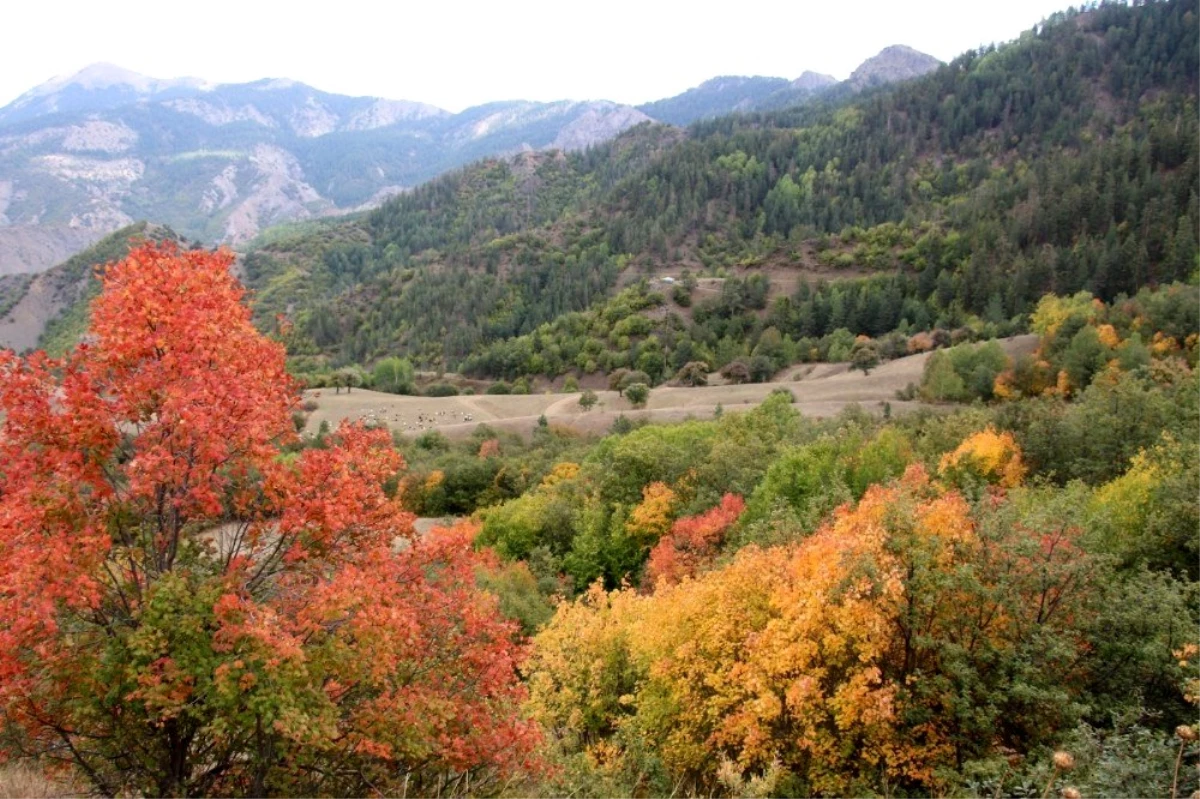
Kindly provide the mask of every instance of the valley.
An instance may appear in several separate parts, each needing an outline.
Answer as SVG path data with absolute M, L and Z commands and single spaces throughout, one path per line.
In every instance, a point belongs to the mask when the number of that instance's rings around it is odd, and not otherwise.
M 579 404 L 580 393 L 504 396 L 406 397 L 360 389 L 332 396 L 329 389 L 310 390 L 305 396 L 318 401 L 318 409 L 311 415 L 305 431 L 313 435 L 323 421 L 334 427 L 344 421 L 361 421 L 368 424 L 383 424 L 398 433 L 415 436 L 434 429 L 453 439 L 470 437 L 481 423 L 496 430 L 529 436 L 544 415 L 546 423 L 586 435 L 603 435 L 620 416 L 653 424 L 712 418 L 719 405 L 723 412 L 745 411 L 756 406 L 774 390 L 791 391 L 797 398 L 793 406 L 805 416 L 822 417 L 836 416 L 848 404 L 857 404 L 874 413 L 882 413 L 885 402 L 895 413 L 920 407 L 920 403 L 897 401 L 895 393 L 910 383 L 919 383 L 924 355 L 892 363 L 866 377 L 850 373 L 845 365 L 831 373 L 823 369 L 800 380 L 724 386 L 654 388 L 645 407 L 637 408 L 614 391 L 597 390 L 598 406 L 586 412 Z
M 286 78 L 218 85 L 194 78 L 163 80 L 100 64 L 39 86 L 0 111 L 0 796 L 639 797 L 1200 797 L 1200 16 L 1191 0 L 1103 1 L 1050 14 L 1008 41 L 971 47 L 947 62 L 891 45 L 839 81 L 815 70 L 790 78 L 739 75 L 738 47 L 789 57 L 829 40 L 857 58 L 910 21 L 934 38 L 966 17 L 920 4 L 732 10 L 757 27 L 722 34 L 719 49 L 685 35 L 705 15 L 555 5 L 552 13 L 380 6 L 371 21 L 450 18 L 452 31 L 355 27 L 351 45 L 382 32 L 389 76 L 417 44 L 434 43 L 438 69 L 479 82 L 529 56 L 565 79 L 595 71 L 649 81 L 639 56 L 684 73 L 684 56 L 703 55 L 706 80 L 682 94 L 632 106 L 602 100 L 484 103 L 454 114 L 424 103 L 330 94 Z M 620 25 L 601 59 L 558 57 L 608 21 Z M 319 19 L 318 51 L 349 10 L 334 8 Z M 821 12 L 843 20 L 828 30 L 801 24 Z M 364 47 L 328 67 L 373 63 Z M 272 31 L 312 21 L 278 13 Z M 466 35 L 485 18 L 487 42 Z

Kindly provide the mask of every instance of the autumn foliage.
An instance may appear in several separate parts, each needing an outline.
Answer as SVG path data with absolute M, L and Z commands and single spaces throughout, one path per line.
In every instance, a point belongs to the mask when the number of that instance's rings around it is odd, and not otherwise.
M 1010 432 L 999 432 L 989 427 L 968 437 L 956 449 L 942 457 L 939 464 L 939 471 L 943 476 L 959 482 L 968 477 L 1005 488 L 1011 488 L 1020 485 L 1026 472 L 1019 446 Z
M 701 515 L 677 520 L 672 526 L 669 534 L 663 536 L 651 551 L 647 565 L 647 577 L 656 586 L 679 582 L 683 577 L 693 576 L 712 562 L 726 534 L 745 509 L 745 502 L 740 496 L 727 494 L 723 497 L 720 505 Z
M 856 506 L 846 505 L 812 536 L 787 547 L 742 549 L 729 564 L 675 584 L 663 570 L 654 594 L 594 589 L 579 602 L 564 605 L 536 641 L 530 665 L 531 709 L 547 728 L 577 743 L 599 769 L 613 770 L 651 750 L 683 793 L 706 795 L 739 780 L 752 780 L 770 794 L 860 795 L 883 789 L 936 794 L 945 769 L 1001 746 L 1029 748 L 1072 721 L 1068 693 L 1077 687 L 1071 667 L 1087 648 L 1079 626 L 1094 598 L 1089 561 L 1075 544 L 1078 529 L 1023 521 L 994 497 L 975 508 L 959 493 L 932 481 L 921 466 L 911 466 L 900 481 L 871 487 Z M 737 498 L 727 497 L 722 507 L 694 520 L 677 521 L 706 540 L 736 514 Z M 988 703 L 963 702 L 972 695 L 988 696 Z
M 475 589 L 476 558 L 463 528 L 415 539 L 409 514 L 383 489 L 405 466 L 384 432 L 347 426 L 332 437 L 330 447 L 286 455 L 296 391 L 285 373 L 283 348 L 254 331 L 227 253 L 184 252 L 168 244 L 141 246 L 105 270 L 87 341 L 64 360 L 0 355 L 0 759 L 28 756 L 67 766 L 105 795 L 454 793 L 513 773 L 527 764 L 537 736 L 515 711 L 523 692 L 515 678 L 519 652 L 491 597 Z

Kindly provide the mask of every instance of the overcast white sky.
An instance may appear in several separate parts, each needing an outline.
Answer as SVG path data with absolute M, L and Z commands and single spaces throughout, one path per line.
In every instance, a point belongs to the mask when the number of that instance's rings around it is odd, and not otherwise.
M 151 0 L 17 0 L 0 11 L 7 36 L 0 52 L 0 107 L 50 77 L 71 73 L 100 60 L 159 78 L 194 76 L 217 82 L 243 82 L 265 77 L 289 77 L 331 92 L 427 102 L 453 111 L 491 100 L 607 99 L 633 104 L 671 96 L 717 75 L 768 75 L 793 78 L 808 69 L 845 79 L 856 65 L 889 44 L 907 44 L 946 61 L 970 48 L 1011 39 L 1069 3 L 1065 0 L 756 0 L 669 2 L 650 0 L 498 0 L 491 2 L 376 0 L 265 2 L 258 0 L 205 0 L 198 2 Z

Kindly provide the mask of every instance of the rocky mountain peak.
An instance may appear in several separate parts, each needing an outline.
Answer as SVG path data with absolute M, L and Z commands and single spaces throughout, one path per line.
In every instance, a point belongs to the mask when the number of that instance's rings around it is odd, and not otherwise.
M 807 91 L 816 91 L 833 85 L 837 83 L 837 79 L 829 75 L 806 70 L 797 78 L 791 82 L 791 88 Z
M 71 75 L 56 77 L 33 89 L 29 94 L 42 96 L 63 90 L 69 86 L 73 86 L 90 91 L 118 87 L 128 88 L 140 94 L 153 94 L 168 88 L 183 87 L 200 89 L 209 85 L 200 79 L 188 77 L 164 80 L 144 75 L 110 63 L 101 62 L 89 65 Z
M 943 63 L 934 57 L 904 45 L 893 45 L 883 49 L 875 56 L 864 61 L 851 75 L 847 82 L 854 90 L 861 90 L 873 86 L 916 78 L 936 69 Z

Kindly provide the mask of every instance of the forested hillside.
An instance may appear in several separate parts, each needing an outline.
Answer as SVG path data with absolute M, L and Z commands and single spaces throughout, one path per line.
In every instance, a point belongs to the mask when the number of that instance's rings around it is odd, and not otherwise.
M 765 332 L 792 343 L 843 329 L 852 335 L 992 325 L 1016 329 L 1042 293 L 1089 290 L 1102 299 L 1190 276 L 1196 269 L 1198 143 L 1196 13 L 1184 2 L 1166 2 L 1134 7 L 1114 4 L 1056 16 L 1011 44 L 967 53 L 926 77 L 859 96 L 765 114 L 728 117 L 695 125 L 682 135 L 644 126 L 587 153 L 485 162 L 426 185 L 355 222 L 264 246 L 246 260 L 262 324 L 285 312 L 293 324 L 287 342 L 302 372 L 402 353 L 422 365 L 491 372 L 489 348 L 605 300 L 614 289 L 644 275 L 769 281 L 770 297 L 747 303 L 733 288 L 706 302 L 703 292 L 668 291 L 665 304 L 632 334 L 603 343 L 608 359 L 558 357 L 554 366 L 527 362 L 503 371 L 537 374 L 636 364 L 647 341 L 671 359 L 676 348 L 700 347 L 713 370 L 753 352 Z

